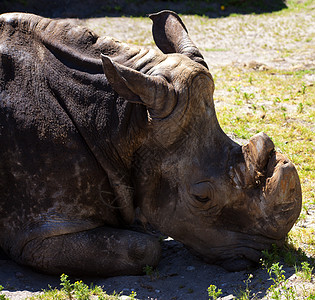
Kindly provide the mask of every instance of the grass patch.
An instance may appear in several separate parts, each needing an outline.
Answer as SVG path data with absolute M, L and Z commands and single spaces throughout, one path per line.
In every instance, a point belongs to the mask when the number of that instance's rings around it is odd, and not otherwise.
M 261 260 L 261 268 L 265 270 L 268 275 L 268 281 L 271 283 L 266 292 L 266 296 L 255 294 L 251 288 L 251 283 L 254 275 L 250 273 L 245 281 L 243 281 L 243 287 L 240 287 L 239 290 L 235 291 L 236 297 L 232 299 L 238 300 L 261 299 L 274 299 L 278 300 L 285 299 L 290 300 L 301 299 L 310 300 L 315 299 L 315 289 L 313 284 L 314 278 L 313 269 L 314 271 L 314 260 L 308 261 L 306 255 L 301 251 L 295 251 L 291 248 L 277 248 L 275 245 L 271 251 L 263 251 L 264 256 Z M 217 288 L 214 284 L 208 287 L 208 292 L 209 300 L 215 300 L 222 294 L 222 290 Z M 283 262 L 287 265 L 294 266 L 296 276 L 287 278 L 284 268 Z M 289 261 L 288 257 L 288 253 L 292 254 Z
M 53 288 L 49 287 L 49 290 L 44 290 L 41 294 L 28 298 L 31 300 L 87 300 L 91 299 L 110 300 L 119 300 L 122 293 L 118 293 L 114 292 L 110 295 L 105 292 L 101 286 L 95 286 L 91 285 L 90 287 L 81 281 L 77 281 L 73 283 L 68 279 L 68 275 L 62 274 L 60 278 L 60 284 L 62 287 L 61 289 Z M 135 299 L 136 294 L 133 290 L 127 299 Z
M 8 298 L 4 295 L 1 293 L 2 290 L 4 289 L 3 286 L 0 285 L 0 295 L 0 300 L 8 300 Z
M 228 51 L 228 49 L 222 48 L 204 48 L 203 50 L 207 52 L 223 52 Z

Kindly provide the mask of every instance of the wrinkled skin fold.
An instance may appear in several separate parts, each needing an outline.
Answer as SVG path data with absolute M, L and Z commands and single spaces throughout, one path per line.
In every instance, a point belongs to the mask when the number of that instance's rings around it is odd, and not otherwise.
M 275 151 L 273 141 L 264 133 L 255 134 L 245 145 L 238 145 L 223 132 L 217 120 L 213 100 L 214 82 L 202 55 L 190 38 L 183 22 L 173 11 L 164 11 L 151 15 L 153 37 L 158 49 L 149 49 L 125 44 L 108 37 L 100 37 L 88 29 L 60 20 L 52 20 L 29 14 L 13 13 L 0 15 L 0 246 L 6 254 L 19 263 L 47 273 L 88 274 L 106 276 L 141 274 L 145 265 L 157 266 L 161 251 L 159 241 L 148 233 L 136 231 L 132 225 L 138 220 L 185 244 L 191 251 L 209 263 L 215 263 L 233 271 L 243 269 L 258 261 L 262 250 L 267 249 L 273 244 L 281 245 L 300 213 L 302 197 L 298 174 L 294 166 L 285 155 Z

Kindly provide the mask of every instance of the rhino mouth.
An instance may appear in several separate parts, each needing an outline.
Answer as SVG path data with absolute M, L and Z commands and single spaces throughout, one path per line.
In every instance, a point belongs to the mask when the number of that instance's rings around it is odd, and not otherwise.
M 286 239 L 278 240 L 271 239 L 264 236 L 256 235 L 255 236 L 243 233 L 235 232 L 221 232 L 220 234 L 223 238 L 225 235 L 225 241 L 223 241 L 222 245 L 210 245 L 202 250 L 194 247 L 187 246 L 191 253 L 198 257 L 207 263 L 218 265 L 229 271 L 235 272 L 258 266 L 260 260 L 263 256 L 262 250 L 270 249 L 272 245 L 281 246 Z M 229 244 L 223 242 L 231 241 L 231 239 L 235 241 Z

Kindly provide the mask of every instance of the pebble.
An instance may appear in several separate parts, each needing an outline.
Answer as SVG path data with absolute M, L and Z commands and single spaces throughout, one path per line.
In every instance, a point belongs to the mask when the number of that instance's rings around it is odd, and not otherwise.
M 24 276 L 24 274 L 20 272 L 16 272 L 15 274 L 16 278 L 23 278 Z
M 185 269 L 188 271 L 191 271 L 195 270 L 195 267 L 193 266 L 189 266 Z
M 224 300 L 231 300 L 236 298 L 232 295 L 227 295 L 229 296 L 222 297 L 219 299 Z

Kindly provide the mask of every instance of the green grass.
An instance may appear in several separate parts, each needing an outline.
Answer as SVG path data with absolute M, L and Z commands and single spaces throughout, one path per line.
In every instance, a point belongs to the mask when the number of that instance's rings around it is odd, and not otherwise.
M 0 300 L 8 300 L 8 298 L 4 297 L 6 296 L 2 294 L 1 291 L 4 289 L 2 285 L 0 285 L 0 296 Z
M 211 299 L 215 300 L 222 294 L 222 290 L 220 289 L 216 289 L 218 288 L 214 285 L 210 285 L 208 288 L 208 296 L 212 298 Z
M 228 51 L 228 49 L 220 48 L 203 48 L 205 49 L 201 49 L 207 52 L 223 52 Z
M 314 277 L 312 272 L 314 268 L 306 261 L 302 261 L 300 268 L 295 265 L 296 271 L 297 279 L 293 284 L 286 276 L 286 272 L 283 265 L 278 261 L 280 258 L 278 251 L 280 250 L 275 247 L 272 252 L 264 251 L 265 256 L 261 261 L 261 267 L 267 272 L 271 284 L 266 292 L 266 299 L 271 299 L 282 300 L 280 299 L 293 300 L 299 299 L 310 300 L 315 299 L 315 288 L 312 281 Z M 260 297 L 252 291 L 250 285 L 254 276 L 253 274 L 249 274 L 247 279 L 243 281 L 244 286 L 234 293 L 237 295 L 232 299 L 238 300 L 261 299 L 261 295 Z M 222 294 L 222 290 L 217 288 L 215 285 L 210 285 L 207 290 L 208 292 L 209 300 L 216 300 Z
M 31 300 L 87 300 L 91 299 L 110 300 L 119 300 L 122 293 L 117 293 L 115 292 L 110 295 L 105 292 L 101 286 L 95 286 L 91 285 L 90 287 L 81 281 L 77 281 L 73 283 L 68 279 L 68 275 L 62 274 L 60 278 L 60 284 L 62 287 L 61 289 L 53 288 L 49 288 L 48 290 L 44 290 L 41 294 L 28 298 Z M 137 293 L 133 292 L 129 295 L 129 299 L 135 299 Z

